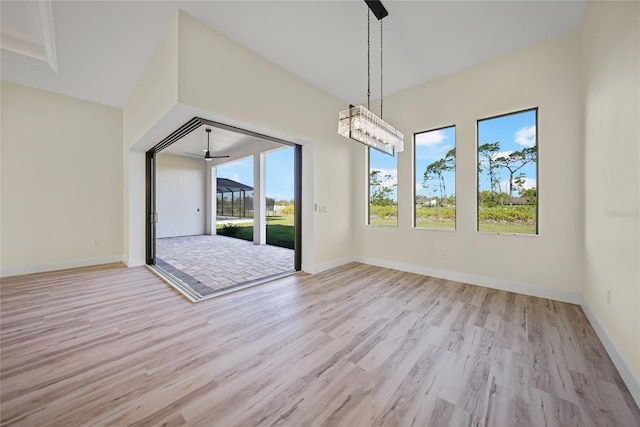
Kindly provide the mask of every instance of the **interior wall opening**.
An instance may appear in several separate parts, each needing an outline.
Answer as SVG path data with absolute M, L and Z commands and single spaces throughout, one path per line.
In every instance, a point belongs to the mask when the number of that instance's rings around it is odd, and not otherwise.
M 301 270 L 301 146 L 275 138 L 195 117 L 147 152 L 147 263 L 192 301 L 197 301 L 270 280 Z

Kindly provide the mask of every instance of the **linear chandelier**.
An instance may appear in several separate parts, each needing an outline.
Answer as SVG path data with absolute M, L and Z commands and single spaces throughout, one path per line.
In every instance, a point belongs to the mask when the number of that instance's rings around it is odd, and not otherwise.
M 341 135 L 380 151 L 393 156 L 397 152 L 404 151 L 404 135 L 382 119 L 383 97 L 383 82 L 382 19 L 389 14 L 379 0 L 365 0 L 369 8 L 368 13 L 368 41 L 367 46 L 368 70 L 367 108 L 361 105 L 357 106 L 350 105 L 349 109 L 339 112 L 338 133 Z M 381 65 L 380 70 L 380 89 L 381 93 L 380 104 L 380 118 L 370 111 L 370 11 L 374 14 L 380 22 L 380 45 L 381 49 L 380 56 Z

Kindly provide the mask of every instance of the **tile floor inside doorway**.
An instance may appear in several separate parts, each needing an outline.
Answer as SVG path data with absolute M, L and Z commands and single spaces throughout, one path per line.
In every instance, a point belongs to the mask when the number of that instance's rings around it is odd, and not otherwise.
M 156 265 L 186 284 L 202 298 L 230 288 L 249 284 L 294 271 L 294 250 L 267 245 L 255 245 L 251 242 L 219 235 L 198 235 L 194 236 L 168 237 L 156 239 Z

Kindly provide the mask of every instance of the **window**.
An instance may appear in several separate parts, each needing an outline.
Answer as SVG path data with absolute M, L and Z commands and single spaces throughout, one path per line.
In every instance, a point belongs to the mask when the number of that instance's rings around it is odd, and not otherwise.
M 397 209 L 397 154 L 393 156 L 380 152 L 374 149 L 369 148 L 369 224 L 379 226 L 397 226 L 398 222 Z
M 537 167 L 537 109 L 524 111 L 481 120 L 477 121 L 478 202 L 478 231 L 525 234 L 538 234 L 537 209 L 538 194 Z
M 419 228 L 442 229 L 455 230 L 456 226 L 455 174 L 456 164 L 456 143 L 455 126 L 442 128 L 414 134 L 415 172 L 415 206 L 414 225 Z

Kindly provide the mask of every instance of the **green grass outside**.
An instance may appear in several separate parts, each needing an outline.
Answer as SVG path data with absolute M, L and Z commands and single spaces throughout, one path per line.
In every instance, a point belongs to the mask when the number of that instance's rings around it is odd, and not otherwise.
M 227 227 L 217 226 L 217 234 L 225 236 L 232 237 L 244 240 L 251 241 L 253 240 L 253 226 L 252 222 L 247 224 L 234 224 L 233 227 Z
M 373 226 L 380 226 L 397 227 L 397 218 L 395 217 L 389 217 L 383 218 L 371 217 L 370 220 L 369 224 Z
M 416 222 L 416 227 L 419 228 L 441 229 L 450 230 L 455 230 L 455 220 L 438 221 L 434 220 L 422 220 L 418 219 Z
M 524 206 L 511 206 L 481 207 L 479 214 L 479 231 L 514 234 L 536 234 L 536 206 L 528 205 Z M 416 227 L 449 230 L 455 230 L 455 207 L 419 207 L 417 211 Z M 375 226 L 384 226 L 397 227 L 397 206 L 371 206 L 369 224 Z
M 480 231 L 485 232 L 489 232 L 517 234 L 536 234 L 536 230 L 535 225 L 523 224 L 511 224 L 489 223 L 480 223 Z M 455 226 L 453 222 L 433 221 L 417 221 L 415 227 L 448 230 L 455 230 Z M 377 226 L 397 227 L 397 218 L 371 218 L 370 225 Z
M 277 246 L 292 249 L 294 249 L 294 215 L 284 215 L 275 217 L 267 217 L 267 230 L 266 241 L 268 245 Z M 231 228 L 220 225 L 217 226 L 217 233 L 221 235 L 225 235 L 249 241 L 253 241 L 253 223 L 244 223 L 236 224 Z
M 493 223 L 479 223 L 479 231 L 484 232 L 508 233 L 525 234 L 536 234 L 536 226 L 529 224 L 515 224 Z
M 516 206 L 510 206 L 507 205 L 503 206 L 487 207 L 481 206 L 478 213 L 478 214 L 481 221 L 514 222 L 518 221 L 535 223 L 536 218 L 536 206 L 532 205 Z
M 423 206 L 416 209 L 416 227 L 423 228 L 438 229 L 455 230 L 455 207 L 439 207 Z
M 397 227 L 397 206 L 393 205 L 377 206 L 379 205 L 370 205 L 369 209 L 369 213 L 370 217 L 369 224 L 375 226 L 380 226 Z
M 488 232 L 506 233 L 527 234 L 536 234 L 536 227 L 537 209 L 535 205 L 525 205 L 523 206 L 508 206 L 480 207 L 478 214 L 479 222 L 479 231 Z
M 294 215 L 282 215 L 280 216 L 273 216 L 267 217 L 267 223 L 270 225 L 294 226 Z
M 282 216 L 268 217 L 267 234 L 267 244 L 292 249 L 294 245 L 294 215 L 284 215 Z M 485 222 L 481 221 L 479 225 L 479 231 L 484 232 L 523 234 L 536 234 L 536 227 L 534 223 Z M 531 207 L 514 206 L 508 207 L 482 208 L 490 216 L 503 216 L 508 217 L 516 215 L 535 218 L 535 209 Z M 453 218 L 433 219 L 417 218 L 416 227 L 449 230 L 455 230 L 455 223 Z M 234 237 L 250 241 L 253 241 L 253 223 L 237 224 Z M 382 218 L 373 216 L 370 220 L 370 226 L 398 227 L 397 216 L 388 216 Z M 225 235 L 222 224 L 217 229 L 218 234 Z M 444 217 L 449 216 L 449 212 L 444 212 Z M 444 211 L 452 208 L 440 208 Z M 438 208 L 429 208 L 436 210 Z

